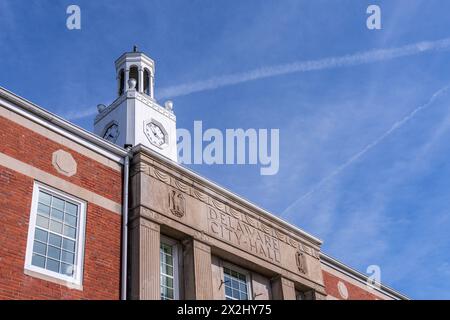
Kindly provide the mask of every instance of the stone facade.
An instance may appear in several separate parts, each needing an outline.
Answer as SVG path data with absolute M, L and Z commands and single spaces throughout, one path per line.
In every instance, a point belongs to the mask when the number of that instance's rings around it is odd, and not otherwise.
M 320 264 L 320 242 L 315 238 L 296 232 L 293 228 L 281 223 L 272 216 L 259 212 L 229 192 L 223 190 L 174 163 L 166 161 L 145 147 L 140 147 L 134 154 L 131 167 L 130 231 L 132 240 L 131 281 L 131 297 L 137 299 L 159 299 L 159 290 L 151 290 L 147 287 L 160 287 L 153 282 L 141 279 L 153 278 L 151 274 L 160 264 L 155 262 L 159 256 L 158 235 L 163 234 L 179 241 L 183 246 L 184 274 L 180 275 L 185 284 L 185 299 L 210 299 L 220 297 L 220 293 L 215 294 L 218 281 L 213 281 L 214 267 L 221 260 L 234 263 L 255 273 L 266 289 L 257 293 L 277 299 L 295 299 L 295 290 L 304 292 L 313 291 L 315 297 L 322 297 L 326 295 Z
M 130 172 L 130 250 L 131 254 L 129 276 L 130 281 L 129 294 L 130 299 L 160 299 L 159 256 L 161 237 L 170 237 L 180 244 L 182 254 L 179 260 L 178 276 L 180 281 L 178 288 L 180 299 L 225 299 L 223 284 L 223 267 L 229 265 L 247 274 L 250 280 L 252 299 L 277 300 L 368 299 L 375 300 L 404 298 L 386 287 L 378 288 L 367 285 L 366 277 L 324 255 L 321 251 L 321 241 L 289 225 L 222 188 L 179 165 L 164 158 L 146 147 L 140 146 L 134 149 Z

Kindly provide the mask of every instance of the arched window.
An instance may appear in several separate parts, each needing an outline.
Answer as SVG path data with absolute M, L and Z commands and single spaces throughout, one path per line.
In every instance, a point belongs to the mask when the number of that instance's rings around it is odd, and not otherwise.
M 119 88 L 118 93 L 120 97 L 124 92 L 125 82 L 125 74 L 123 69 L 122 68 L 119 72 Z
M 144 93 L 148 95 L 150 95 L 150 73 L 148 69 L 144 69 Z
M 136 86 L 135 88 L 137 92 L 139 89 L 139 77 L 138 70 L 137 66 L 132 66 L 131 68 L 130 66 L 129 78 L 132 79 L 132 78 L 136 80 Z

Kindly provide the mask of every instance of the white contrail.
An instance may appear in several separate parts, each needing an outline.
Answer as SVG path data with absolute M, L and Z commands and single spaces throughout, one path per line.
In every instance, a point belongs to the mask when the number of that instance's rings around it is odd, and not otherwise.
M 322 59 L 306 61 L 301 61 L 285 64 L 264 67 L 245 72 L 215 77 L 205 80 L 192 82 L 185 84 L 159 88 L 158 99 L 170 98 L 208 90 L 212 90 L 222 87 L 241 83 L 280 75 L 335 68 L 360 65 L 380 61 L 415 55 L 431 51 L 440 51 L 450 49 L 450 37 L 436 41 L 424 41 L 400 47 L 387 49 L 379 49 L 356 53 L 338 57 L 331 57 Z M 75 120 L 91 116 L 96 114 L 96 109 L 92 108 L 74 113 L 73 112 L 66 115 L 69 120 Z
M 326 58 L 317 60 L 301 61 L 285 64 L 264 67 L 245 72 L 215 77 L 205 80 L 161 88 L 159 92 L 158 98 L 170 98 L 208 90 L 216 89 L 222 87 L 265 78 L 293 73 L 297 73 L 343 67 L 348 66 L 353 66 L 402 57 L 415 55 L 430 51 L 438 51 L 450 49 L 450 37 L 435 41 L 424 41 L 400 47 L 387 49 L 377 49 L 343 56 Z
M 418 113 L 433 104 L 436 99 L 445 92 L 450 89 L 450 85 L 447 85 L 434 93 L 427 103 L 418 107 L 412 111 L 402 119 L 396 122 L 384 133 L 372 142 L 366 146 L 360 151 L 351 157 L 345 162 L 337 168 L 330 174 L 321 180 L 316 184 L 307 192 L 301 196 L 284 210 L 279 217 L 286 217 L 289 213 L 289 211 L 300 203 L 305 199 L 317 191 L 327 182 L 340 173 L 349 166 L 356 161 L 370 150 L 375 147 L 393 133 L 414 117 Z

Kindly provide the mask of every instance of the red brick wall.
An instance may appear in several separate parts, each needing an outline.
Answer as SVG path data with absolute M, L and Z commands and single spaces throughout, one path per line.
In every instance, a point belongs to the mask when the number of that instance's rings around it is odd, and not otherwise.
M 5 118 L 0 116 L 0 152 L 47 172 L 101 195 L 116 202 L 121 203 L 122 192 L 121 187 L 121 176 L 120 172 L 87 157 L 49 139 L 35 132 Z M 72 155 L 77 163 L 77 174 L 71 177 L 68 177 L 59 173 L 52 165 L 52 156 L 53 152 L 61 149 L 67 151 Z
M 83 290 L 70 289 L 65 286 L 23 274 L 34 179 L 0 165 L 0 299 L 120 299 L 121 216 L 89 202 L 87 207 L 83 279 Z M 122 176 L 120 172 L 15 123 L 0 116 L 0 152 L 17 159 L 116 202 L 120 204 L 122 195 L 121 185 Z M 77 162 L 77 172 L 72 178 L 59 174 L 52 165 L 52 153 L 60 149 L 69 152 Z
M 120 287 L 120 236 L 121 216 L 88 202 L 87 209 L 84 266 L 83 279 L 83 291 L 70 289 L 65 286 L 32 277 L 24 274 L 24 263 L 27 239 L 29 218 L 32 197 L 33 179 L 1 166 L 0 167 L 0 265 L 0 299 L 118 299 Z
M 342 298 L 338 290 L 338 282 L 340 281 L 344 283 L 347 288 L 348 292 L 348 300 L 373 300 L 381 298 L 353 284 L 330 273 L 323 271 L 323 278 L 327 294 L 339 299 L 343 299 Z

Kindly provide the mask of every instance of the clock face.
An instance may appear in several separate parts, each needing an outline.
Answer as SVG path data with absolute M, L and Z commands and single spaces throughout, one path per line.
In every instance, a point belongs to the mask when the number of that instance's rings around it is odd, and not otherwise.
M 114 123 L 110 125 L 105 131 L 103 138 L 111 142 L 115 143 L 119 134 L 119 129 L 117 124 Z
M 159 125 L 152 121 L 153 122 L 148 122 L 145 126 L 144 130 L 146 135 L 150 142 L 156 146 L 161 147 L 165 144 L 166 144 L 166 134 L 163 128 Z

